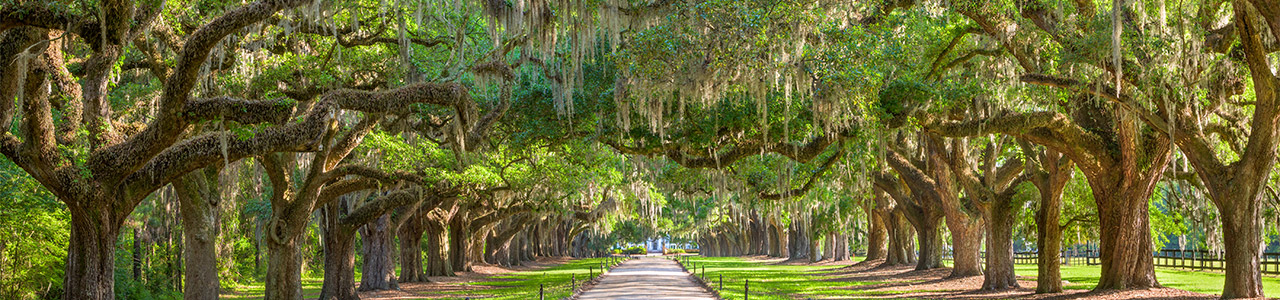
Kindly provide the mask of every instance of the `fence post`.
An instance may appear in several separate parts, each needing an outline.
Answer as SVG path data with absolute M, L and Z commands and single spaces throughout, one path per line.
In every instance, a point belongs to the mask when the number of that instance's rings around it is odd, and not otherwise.
M 540 283 L 539 286 L 539 299 L 541 300 L 545 300 L 544 295 L 544 287 L 542 283 Z
M 723 274 L 719 274 L 718 287 L 719 287 L 718 290 L 723 290 Z
M 575 292 L 576 292 L 576 274 L 571 274 L 571 294 Z
M 589 280 L 594 278 L 594 267 L 589 267 Z
M 744 279 L 744 300 L 749 300 L 749 279 Z

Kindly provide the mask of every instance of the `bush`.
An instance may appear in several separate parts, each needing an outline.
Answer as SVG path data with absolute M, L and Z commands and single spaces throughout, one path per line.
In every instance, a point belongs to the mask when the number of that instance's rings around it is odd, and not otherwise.
M 688 253 L 695 254 L 700 253 L 699 249 L 683 249 L 684 253 Z
M 679 249 L 677 248 L 675 249 L 665 249 L 665 253 L 663 254 L 682 254 L 687 252 L 683 249 Z
M 614 249 L 615 253 L 620 254 L 638 255 L 642 255 L 647 254 L 647 252 L 644 247 L 639 246 L 630 247 L 625 249 Z
M 611 252 L 614 254 L 623 254 L 623 250 L 621 249 L 613 249 Z

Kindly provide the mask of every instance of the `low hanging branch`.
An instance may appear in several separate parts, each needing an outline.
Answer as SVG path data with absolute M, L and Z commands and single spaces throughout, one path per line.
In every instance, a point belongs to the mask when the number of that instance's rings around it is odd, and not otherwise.
M 802 196 L 815 186 L 816 180 L 829 170 L 844 154 L 843 148 L 832 154 L 827 160 L 822 163 L 818 169 L 814 170 L 806 182 L 801 187 L 780 193 L 762 193 L 758 196 L 763 200 L 778 200 L 799 195 Z
M 1155 128 L 1161 130 L 1167 130 L 1169 127 L 1165 119 L 1144 108 L 1134 100 L 1128 94 L 1117 92 L 1114 87 L 1103 84 L 1085 83 L 1073 79 L 1063 78 L 1040 74 L 1025 74 L 1020 77 L 1021 81 L 1032 84 L 1061 88 L 1083 93 L 1087 93 L 1095 96 L 1113 101 L 1126 109 L 1139 114 L 1143 121 Z
M 230 34 L 247 26 L 264 20 L 281 10 L 305 4 L 307 0 L 259 0 L 234 9 L 199 28 L 188 37 L 179 53 L 172 73 L 165 81 L 156 117 L 146 128 L 118 143 L 106 145 L 91 153 L 86 166 L 102 181 L 115 182 L 137 172 L 163 152 L 169 150 L 169 146 L 174 145 L 192 120 L 183 116 L 191 91 L 199 80 L 201 67 L 217 44 Z
M 806 163 L 822 154 L 828 147 L 841 141 L 846 136 L 843 134 L 836 137 L 818 136 L 803 144 L 798 145 L 787 142 L 767 143 L 752 143 L 721 147 L 708 156 L 694 155 L 689 153 L 679 146 L 674 144 L 669 144 L 658 147 L 628 146 L 616 141 L 602 139 L 601 142 L 624 154 L 639 155 L 652 158 L 658 156 L 664 156 L 686 168 L 711 168 L 718 169 L 729 165 L 741 159 L 764 153 L 776 153 L 801 163 Z
M 371 114 L 397 113 L 407 111 L 412 104 L 418 103 L 451 106 L 458 110 L 460 116 L 474 115 L 475 108 L 467 89 L 457 84 L 418 83 L 400 88 L 382 91 L 334 90 L 322 96 L 320 102 L 304 115 L 301 122 L 293 123 L 256 130 L 248 137 L 229 136 L 225 141 L 227 159 L 232 161 L 263 153 L 284 152 L 302 152 L 314 150 L 335 121 L 340 109 L 353 110 Z M 138 201 L 152 190 L 200 167 L 224 161 L 221 151 L 224 141 L 222 136 L 234 134 L 226 131 L 205 134 L 185 140 L 167 148 L 142 168 L 126 178 L 128 192 L 135 192 L 130 199 Z M 258 111 L 256 116 L 247 114 L 238 118 L 254 120 L 276 118 L 270 112 L 277 109 Z

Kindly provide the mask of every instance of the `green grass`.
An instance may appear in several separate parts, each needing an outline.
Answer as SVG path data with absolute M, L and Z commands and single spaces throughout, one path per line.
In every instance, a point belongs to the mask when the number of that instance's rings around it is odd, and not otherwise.
M 219 299 L 262 299 L 264 296 L 264 287 L 261 283 L 254 285 L 243 285 L 236 287 L 234 291 L 229 292 L 225 292 L 219 295 Z M 304 298 L 311 298 L 318 297 L 320 292 L 323 281 L 323 278 L 302 278 L 302 288 Z
M 599 276 L 601 263 L 607 259 L 601 258 L 592 259 L 577 259 L 564 264 L 538 271 L 520 272 L 491 276 L 485 281 L 465 283 L 457 283 L 461 285 L 469 285 L 482 286 L 486 288 L 481 290 L 462 291 L 446 293 L 455 297 L 446 299 L 483 298 L 488 299 L 538 299 L 539 285 L 544 285 L 546 299 L 557 299 L 570 296 L 570 287 L 574 281 L 579 286 L 589 275 Z M 220 299 L 262 299 L 264 294 L 264 286 L 259 285 L 244 285 L 237 287 L 234 291 L 220 295 Z M 323 280 L 319 278 L 303 278 L 303 297 L 313 298 L 319 296 Z
M 1225 274 L 1201 271 L 1191 271 L 1159 267 L 1156 270 L 1156 278 L 1163 286 L 1207 294 L 1221 294 L 1225 279 Z M 1098 281 L 1100 276 L 1100 266 L 1076 265 L 1063 265 L 1060 270 L 1062 279 L 1071 283 L 1063 288 L 1072 289 L 1092 289 Z M 1269 297 L 1280 297 L 1280 278 L 1263 276 L 1263 283 L 1264 293 Z M 1036 277 L 1038 268 L 1034 264 L 1015 265 L 1015 271 L 1019 276 Z
M 706 266 L 706 275 L 714 288 L 720 275 L 724 275 L 724 288 L 721 292 L 726 299 L 743 299 L 743 279 L 750 280 L 751 299 L 793 299 L 809 297 L 820 298 L 855 298 L 882 293 L 839 288 L 878 283 L 874 282 L 846 282 L 828 281 L 836 276 L 825 275 L 831 270 L 839 266 L 807 266 L 773 265 L 736 258 L 718 257 L 691 257 L 690 260 L 698 265 L 698 274 L 702 276 L 702 267 Z M 1161 284 L 1167 287 L 1208 294 L 1220 294 L 1226 276 L 1220 273 L 1193 271 L 1165 268 L 1156 268 L 1156 275 Z M 1064 265 L 1061 269 L 1063 279 L 1071 283 L 1064 288 L 1088 290 L 1094 287 L 1099 280 L 1100 266 Z M 1280 297 L 1280 278 L 1263 276 L 1264 293 L 1269 297 Z M 1020 264 L 1015 266 L 1017 275 L 1035 278 L 1038 266 L 1032 264 Z
M 607 260 L 603 258 L 592 258 L 590 259 L 576 259 L 564 264 L 537 271 L 518 272 L 498 275 L 489 277 L 490 281 L 466 283 L 464 285 L 476 285 L 488 287 L 488 289 L 450 292 L 458 297 L 449 299 L 479 298 L 490 299 L 538 299 L 540 285 L 544 290 L 545 299 L 558 299 L 570 296 L 570 287 L 575 284 L 580 286 L 585 279 L 592 275 L 599 276 L 601 263 Z
M 832 278 L 823 274 L 842 266 L 773 265 L 731 257 L 696 257 L 688 258 L 698 269 L 698 275 L 703 277 L 703 266 L 709 283 L 714 287 L 718 286 L 720 276 L 723 275 L 724 281 L 721 296 L 726 299 L 743 299 L 744 282 L 749 281 L 750 299 L 792 299 L 808 297 L 823 298 L 850 298 L 859 295 L 869 295 L 869 292 L 837 288 L 873 284 L 878 282 L 843 282 L 822 280 Z
M 749 280 L 751 299 L 795 299 L 799 298 L 850 299 L 886 293 L 848 289 L 861 285 L 877 284 L 882 282 L 856 282 L 830 281 L 838 277 L 827 274 L 841 266 L 776 265 L 732 257 L 711 257 L 691 256 L 687 259 L 696 264 L 699 276 L 705 276 L 713 287 L 717 287 L 720 276 L 724 276 L 724 287 L 720 294 L 726 299 L 743 299 L 744 281 Z M 492 276 L 485 281 L 457 284 L 485 287 L 482 289 L 447 293 L 456 299 L 473 298 L 498 299 L 537 299 L 540 283 L 545 289 L 546 299 L 557 299 L 568 296 L 571 279 L 580 284 L 590 274 L 599 275 L 599 266 L 604 259 L 577 259 L 545 270 L 511 273 Z M 1163 286 L 1208 294 L 1220 294 L 1225 276 L 1220 273 L 1191 271 L 1157 267 L 1156 275 Z M 1100 266 L 1064 265 L 1061 269 L 1063 280 L 1070 282 L 1065 289 L 1091 289 L 1099 280 Z M 261 299 L 263 294 L 263 286 L 240 286 L 234 292 L 221 295 L 220 299 Z M 317 297 L 322 283 L 321 278 L 303 278 L 303 290 L 305 297 Z M 1263 276 L 1264 291 L 1268 297 L 1280 297 L 1280 278 Z M 1030 264 L 1015 265 L 1017 275 L 1035 278 L 1038 267 Z

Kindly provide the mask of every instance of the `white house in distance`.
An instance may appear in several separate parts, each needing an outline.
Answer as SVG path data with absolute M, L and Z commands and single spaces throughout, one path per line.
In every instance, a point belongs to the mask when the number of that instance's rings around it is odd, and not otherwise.
M 667 237 L 661 237 L 659 238 L 653 238 L 649 239 L 646 243 L 646 250 L 650 253 L 663 253 L 663 250 L 666 248 L 669 241 Z
M 688 249 L 693 246 L 681 243 L 674 243 L 667 237 L 656 237 L 654 238 L 650 238 L 641 243 L 626 243 L 624 248 L 638 246 L 645 248 L 648 253 L 663 253 L 664 249 Z

